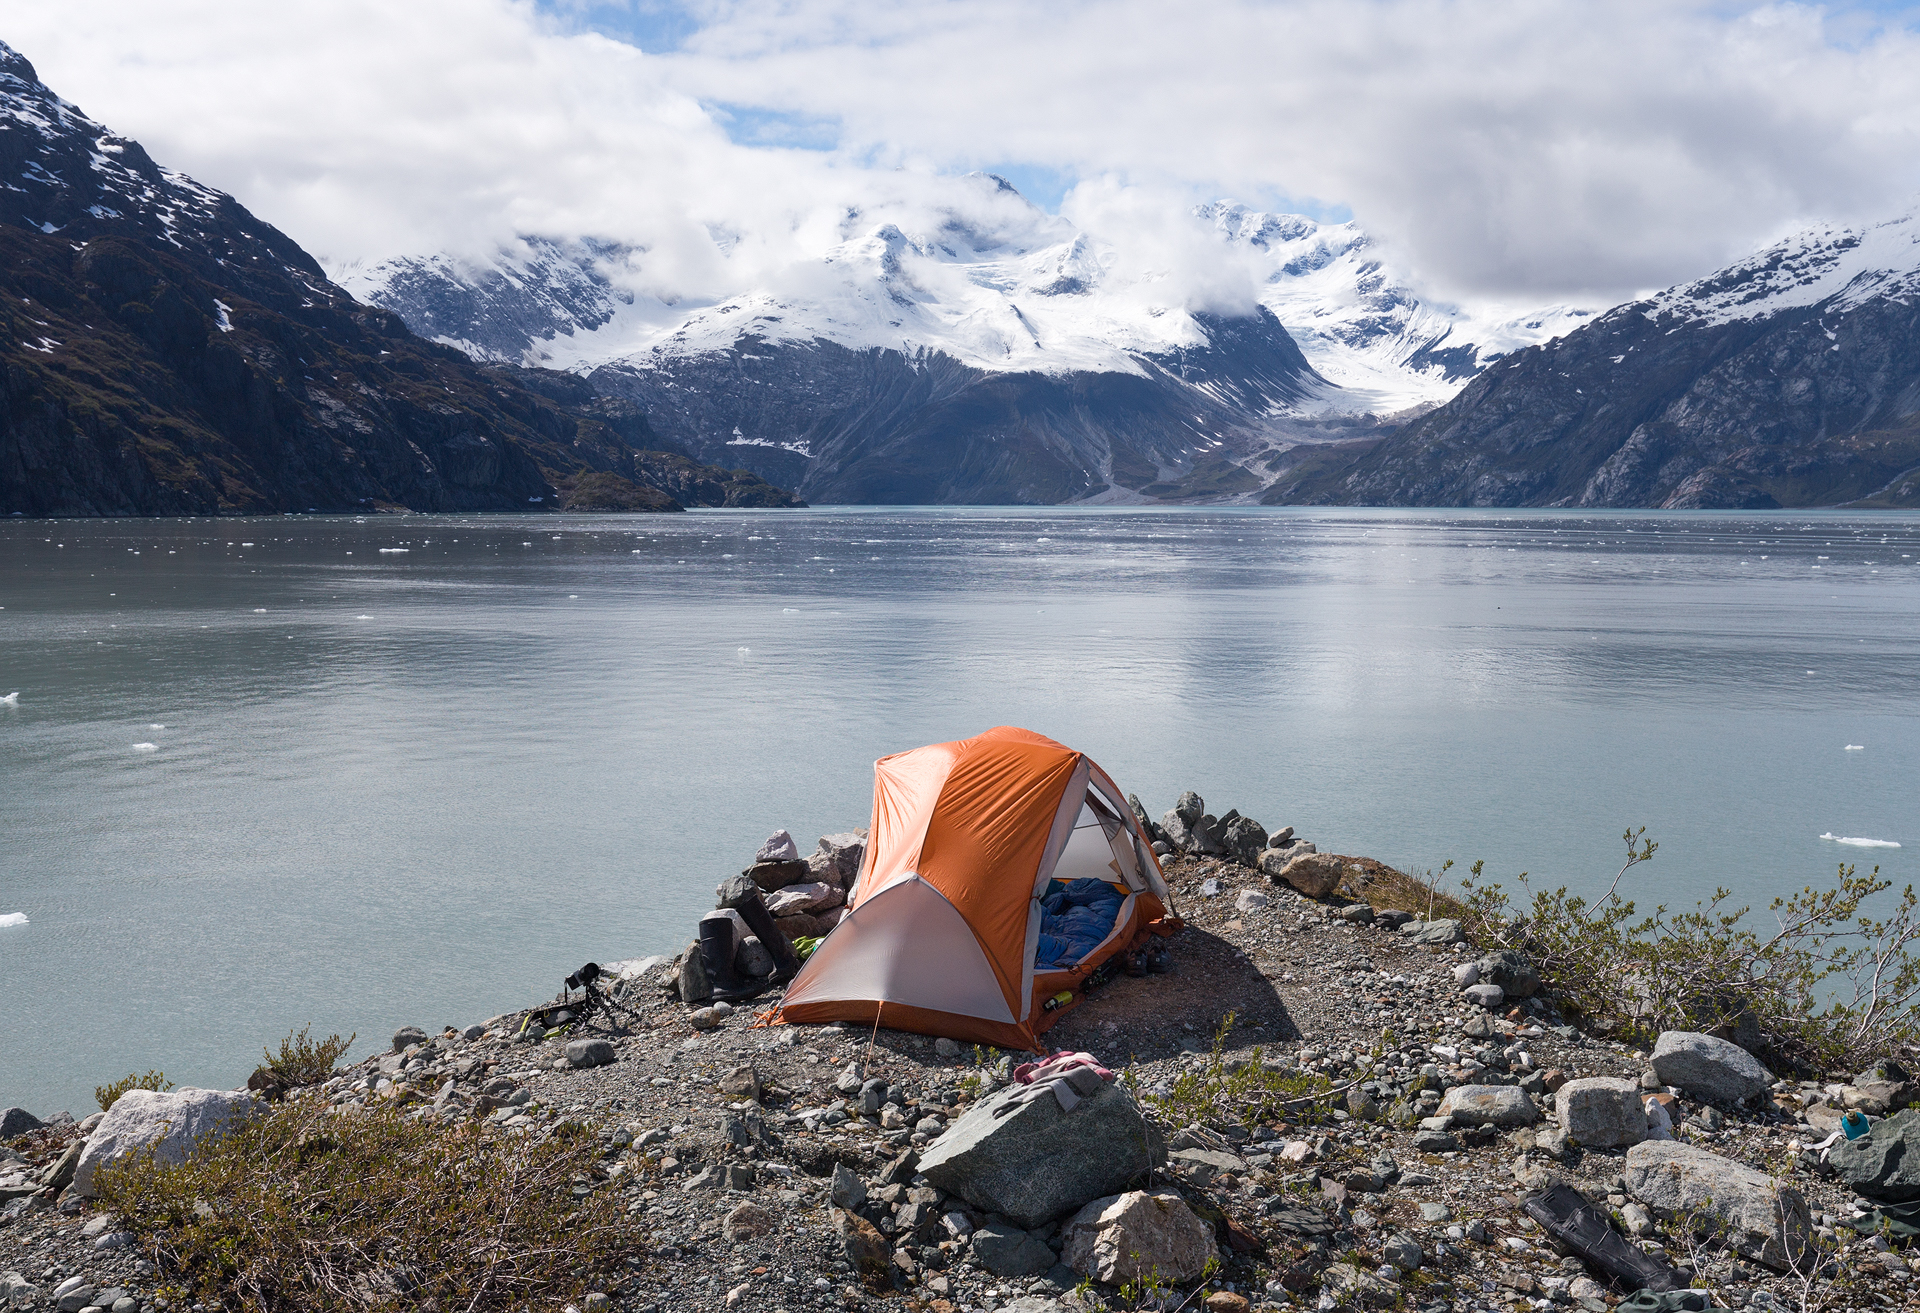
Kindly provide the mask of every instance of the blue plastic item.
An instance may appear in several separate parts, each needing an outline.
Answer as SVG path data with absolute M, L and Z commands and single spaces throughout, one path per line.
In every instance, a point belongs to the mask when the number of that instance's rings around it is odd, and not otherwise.
M 1842 1115 L 1841 1128 L 1847 1140 L 1856 1140 L 1867 1136 L 1870 1132 L 1870 1124 L 1866 1116 L 1857 1110 L 1851 1110 Z

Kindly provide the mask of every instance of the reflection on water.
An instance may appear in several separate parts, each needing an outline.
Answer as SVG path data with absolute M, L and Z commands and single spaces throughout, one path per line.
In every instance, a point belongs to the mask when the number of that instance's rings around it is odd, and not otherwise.
M 1615 515 L 1207 509 L 734 512 L 662 517 L 291 517 L 242 521 L 0 522 L 0 697 L 0 798 L 0 914 L 27 913 L 29 925 L 0 926 L 0 1103 L 84 1112 L 93 1084 L 156 1065 L 182 1083 L 234 1084 L 252 1068 L 259 1046 L 306 1022 L 379 1041 L 399 1024 L 465 1024 L 548 992 L 580 961 L 679 950 L 713 890 L 775 826 L 810 836 L 864 823 L 876 755 L 1011 722 L 1083 747 L 1158 812 L 1184 787 L 1335 849 L 1423 867 L 1484 856 L 1491 872 L 1605 885 L 1622 827 L 1645 824 L 1663 846 L 1638 894 L 1673 901 L 1729 883 L 1758 904 L 1854 858 L 1911 879 L 1920 845 L 1911 804 L 1920 775 L 1920 533 L 1901 515 Z M 1842 848 L 1822 833 L 1905 842 L 1900 848 Z

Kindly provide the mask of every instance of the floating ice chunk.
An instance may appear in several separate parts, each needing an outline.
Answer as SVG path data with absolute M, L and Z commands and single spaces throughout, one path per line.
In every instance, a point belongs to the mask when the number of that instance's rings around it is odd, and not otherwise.
M 568 595 L 569 600 L 578 600 L 578 595 Z
M 21 926 L 29 924 L 29 920 L 26 914 L 18 912 L 0 914 L 0 928 L 15 926 Z
M 267 608 L 254 608 L 252 613 L 259 614 L 263 614 L 267 613 Z
M 798 609 L 789 607 L 782 609 L 782 614 L 798 614 Z
M 157 745 L 150 742 L 132 744 L 132 750 L 136 752 L 145 753 L 157 752 Z
M 11 706 L 18 706 L 19 691 L 15 690 L 4 696 L 0 696 L 0 705 Z
M 742 646 L 737 649 L 737 655 L 744 657 L 750 655 L 750 647 Z
M 1844 750 L 1849 752 L 1854 751 L 1859 751 L 1864 750 L 1864 745 L 1854 745 L 1850 744 L 1845 746 Z
M 150 723 L 147 727 L 151 730 L 163 730 L 167 728 L 166 725 L 158 723 Z
M 381 548 L 377 550 L 383 554 L 402 554 L 411 551 L 407 548 Z
M 1819 838 L 1845 845 L 1873 848 L 1898 848 L 1902 846 L 1899 842 L 1869 838 L 1837 836 L 1831 833 L 1824 833 Z

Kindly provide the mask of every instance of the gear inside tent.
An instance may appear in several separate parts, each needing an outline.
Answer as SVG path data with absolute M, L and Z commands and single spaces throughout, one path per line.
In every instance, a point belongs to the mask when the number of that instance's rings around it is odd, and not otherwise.
M 845 1020 L 1011 1048 L 1040 1049 L 1037 1036 L 1082 998 L 1089 979 L 1113 957 L 1178 928 L 1149 837 L 1113 780 L 1084 754 L 1028 730 L 1002 726 L 967 740 L 933 745 L 881 758 L 876 764 L 874 802 L 865 857 L 845 914 L 789 986 L 777 1019 L 800 1024 Z

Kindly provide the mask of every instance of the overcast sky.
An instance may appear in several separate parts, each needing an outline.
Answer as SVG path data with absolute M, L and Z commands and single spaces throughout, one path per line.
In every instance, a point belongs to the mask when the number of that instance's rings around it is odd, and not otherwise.
M 166 162 L 234 194 L 330 263 L 436 250 L 478 251 L 517 232 L 603 235 L 649 247 L 665 294 L 709 295 L 821 247 L 849 205 L 872 211 L 939 204 L 943 178 L 981 167 L 1005 173 L 1038 201 L 1118 242 L 1199 200 L 1219 198 L 1363 223 L 1438 294 L 1516 301 L 1613 300 L 1700 274 L 1811 219 L 1888 216 L 1920 192 L 1920 43 L 1910 7 L 1520 2 L 1156 0 L 781 0 L 777 3 L 644 0 L 0 0 L 0 31 L 55 89 Z

